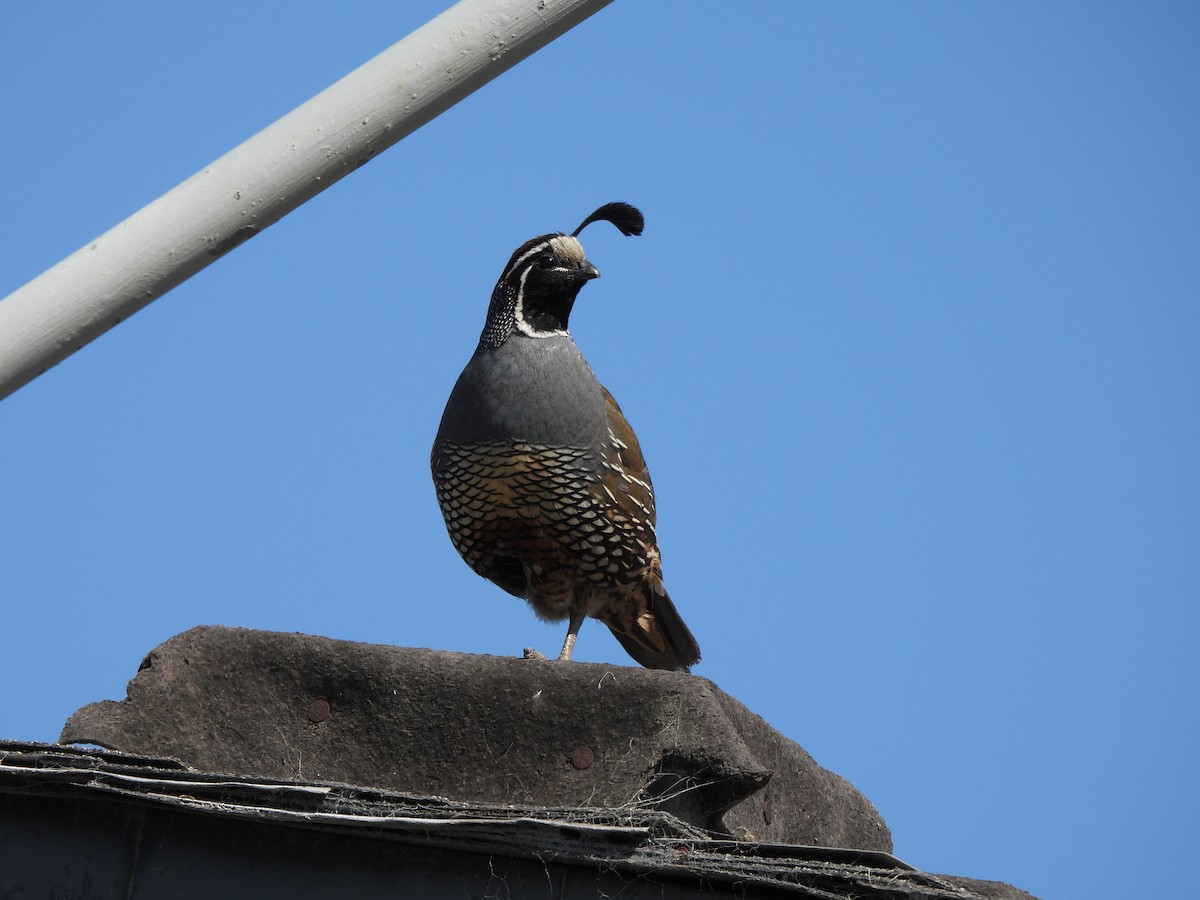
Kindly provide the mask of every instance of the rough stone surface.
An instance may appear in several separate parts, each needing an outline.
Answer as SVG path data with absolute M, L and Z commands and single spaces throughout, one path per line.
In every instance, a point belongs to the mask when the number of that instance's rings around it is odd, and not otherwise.
M 61 741 L 95 744 L 124 752 L 174 758 L 203 771 L 337 782 L 472 801 L 519 805 L 664 809 L 699 827 L 761 842 L 891 851 L 890 831 L 868 800 L 843 778 L 818 766 L 806 752 L 703 677 L 620 666 L 502 658 L 355 643 L 312 636 L 199 626 L 151 650 L 127 690 L 127 700 L 98 702 L 80 709 L 66 722 Z

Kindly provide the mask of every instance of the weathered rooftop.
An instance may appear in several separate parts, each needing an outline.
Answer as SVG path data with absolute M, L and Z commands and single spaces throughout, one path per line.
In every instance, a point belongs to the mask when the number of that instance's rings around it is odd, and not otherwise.
M 94 703 L 71 716 L 61 738 L 111 749 L 0 742 L 0 841 L 15 862 L 0 868 L 0 897 L 17 887 L 35 894 L 141 897 L 261 896 L 264 890 L 296 897 L 429 895 L 686 897 L 788 893 L 811 897 L 1028 898 L 1008 885 L 923 873 L 893 858 L 888 830 L 866 797 L 702 677 L 624 667 L 509 659 L 349 643 L 308 636 L 198 627 L 153 650 L 130 683 L 126 701 Z
M 295 634 L 203 626 L 174 637 L 148 654 L 122 702 L 105 701 L 82 708 L 67 721 L 62 742 L 85 742 L 139 754 L 178 759 L 198 770 L 277 778 L 315 779 L 477 802 L 534 806 L 663 809 L 699 828 L 753 840 L 891 851 L 891 834 L 872 804 L 845 779 L 818 766 L 808 753 L 704 678 L 637 667 L 527 660 L 363 644 Z

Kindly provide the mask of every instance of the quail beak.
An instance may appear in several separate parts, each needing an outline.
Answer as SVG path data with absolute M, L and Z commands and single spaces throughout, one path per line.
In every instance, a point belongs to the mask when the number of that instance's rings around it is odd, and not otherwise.
M 586 281 L 600 277 L 600 273 L 596 267 L 587 260 L 584 260 L 578 264 L 578 273 L 579 277 Z

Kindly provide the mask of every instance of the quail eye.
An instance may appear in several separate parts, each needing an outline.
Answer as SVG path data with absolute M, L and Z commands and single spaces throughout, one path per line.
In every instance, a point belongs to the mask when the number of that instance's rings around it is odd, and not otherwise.
M 540 268 L 547 269 L 555 267 L 555 257 L 551 254 L 547 253 L 537 257 L 537 264 Z

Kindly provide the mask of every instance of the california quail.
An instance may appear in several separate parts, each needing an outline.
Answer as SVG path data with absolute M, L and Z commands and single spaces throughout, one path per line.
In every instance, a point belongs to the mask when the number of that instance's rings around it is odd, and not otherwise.
M 654 493 L 637 439 L 610 393 L 601 386 L 568 332 L 568 318 L 581 287 L 600 273 L 586 258 L 577 236 L 591 221 L 609 221 L 627 236 L 643 233 L 643 214 L 626 203 L 609 203 L 588 216 L 572 235 L 554 233 L 532 238 L 515 251 L 495 286 L 478 346 L 450 395 L 431 454 L 431 469 L 438 499 L 453 545 L 473 570 L 513 595 L 526 599 L 541 619 L 570 622 L 559 660 L 569 660 L 584 616 L 602 620 L 637 662 L 647 667 L 685 671 L 701 657 L 698 646 L 664 589 L 656 537 Z

